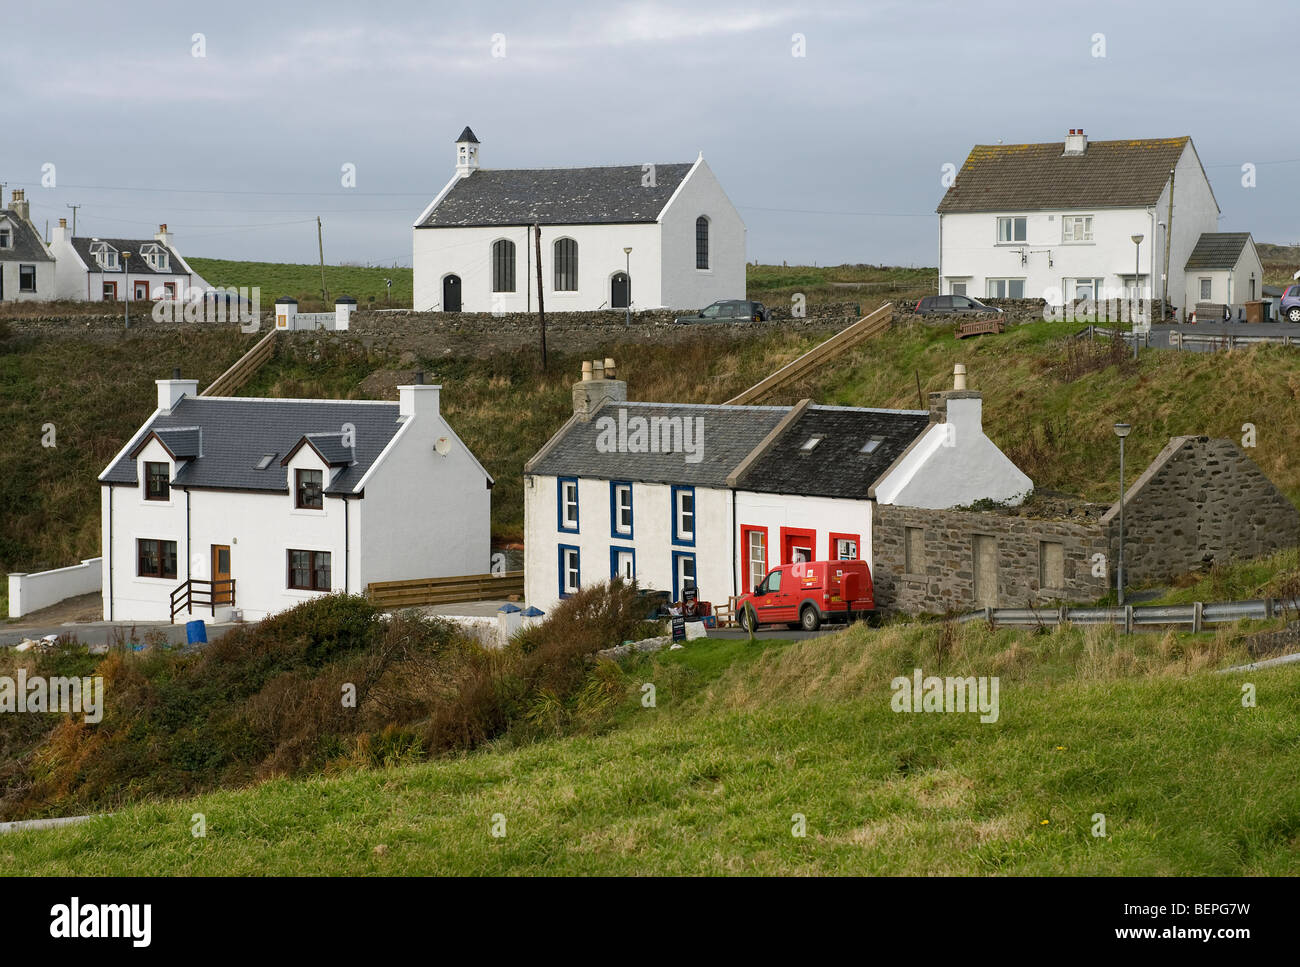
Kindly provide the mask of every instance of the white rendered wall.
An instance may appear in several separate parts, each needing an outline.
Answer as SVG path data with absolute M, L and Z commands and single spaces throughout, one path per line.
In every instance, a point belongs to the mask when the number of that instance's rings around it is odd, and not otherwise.
M 767 565 L 769 570 L 781 563 L 781 527 L 816 530 L 816 545 L 813 551 L 815 560 L 829 560 L 833 550 L 830 540 L 830 533 L 859 535 L 859 559 L 871 562 L 871 502 L 866 500 L 769 494 L 741 491 L 736 494 L 736 550 L 738 589 L 741 594 L 753 589 L 747 587 L 747 549 L 739 542 L 742 529 L 750 526 L 767 527 Z
M 3 292 L 3 301 L 8 302 L 53 300 L 56 296 L 56 263 L 49 261 L 24 262 L 20 260 L 9 261 L 4 259 L 0 264 L 0 272 L 3 276 L 3 283 L 0 287 Z M 36 290 L 32 292 L 20 292 L 21 268 L 22 264 L 35 266 Z
M 72 597 L 100 591 L 103 574 L 102 560 L 98 557 L 84 560 L 79 564 L 49 571 L 30 573 L 13 572 L 8 575 L 9 601 L 9 617 L 18 618 Z
M 707 164 L 700 158 L 661 215 L 663 256 L 662 277 L 663 305 L 676 309 L 699 309 L 719 299 L 746 299 L 746 226 Z M 709 269 L 696 269 L 696 219 L 702 215 L 709 219 Z

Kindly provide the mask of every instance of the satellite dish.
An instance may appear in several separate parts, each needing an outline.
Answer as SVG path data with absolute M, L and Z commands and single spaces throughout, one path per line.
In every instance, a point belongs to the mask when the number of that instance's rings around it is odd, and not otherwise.
M 451 446 L 449 439 L 446 437 L 441 437 L 434 443 L 434 451 L 441 456 L 445 456 L 449 453 Z

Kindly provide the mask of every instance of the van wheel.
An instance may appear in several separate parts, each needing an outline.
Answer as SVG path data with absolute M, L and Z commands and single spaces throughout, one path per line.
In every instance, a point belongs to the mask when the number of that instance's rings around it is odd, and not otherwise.
M 742 629 L 748 633 L 752 633 L 758 630 L 758 623 L 756 619 L 756 614 L 751 606 L 743 607 L 739 616 L 739 623 Z
M 816 607 L 812 605 L 807 605 L 802 610 L 800 614 L 800 625 L 801 629 L 807 632 L 812 632 L 818 630 L 821 625 L 821 617 Z

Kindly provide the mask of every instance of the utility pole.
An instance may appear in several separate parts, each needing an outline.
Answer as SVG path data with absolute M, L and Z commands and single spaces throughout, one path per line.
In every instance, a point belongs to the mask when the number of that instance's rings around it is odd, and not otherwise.
M 76 237 L 76 227 L 77 211 L 81 205 L 68 204 L 64 206 L 71 209 L 73 213 L 72 230 L 72 236 Z
M 328 303 L 328 293 L 325 280 L 325 267 L 323 257 L 323 232 L 321 219 L 318 215 L 317 219 L 318 229 L 318 242 L 321 273 L 322 297 L 323 302 Z
M 1170 168 L 1168 217 L 1165 232 L 1165 243 L 1162 294 L 1161 319 L 1162 324 L 1168 311 L 1168 279 L 1172 230 L 1172 221 L 1174 202 L 1175 168 Z M 1184 311 L 1186 316 L 1186 307 Z
M 541 258 L 540 225 L 534 224 L 536 263 L 538 267 L 537 276 L 537 285 L 539 308 L 541 361 L 543 372 L 547 367 L 546 330 L 543 297 L 543 279 Z

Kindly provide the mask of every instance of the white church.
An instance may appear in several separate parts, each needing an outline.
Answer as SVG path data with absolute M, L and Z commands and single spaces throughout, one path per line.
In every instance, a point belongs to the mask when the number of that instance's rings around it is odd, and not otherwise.
M 533 226 L 540 227 L 540 272 L 545 310 L 558 312 L 609 309 L 699 309 L 719 299 L 743 299 L 746 295 L 746 227 L 701 154 L 694 162 L 570 168 L 494 169 L 480 168 L 480 143 L 468 126 L 456 141 L 456 172 L 415 222 L 413 230 L 414 306 L 417 311 L 526 312 L 537 310 L 538 246 Z

